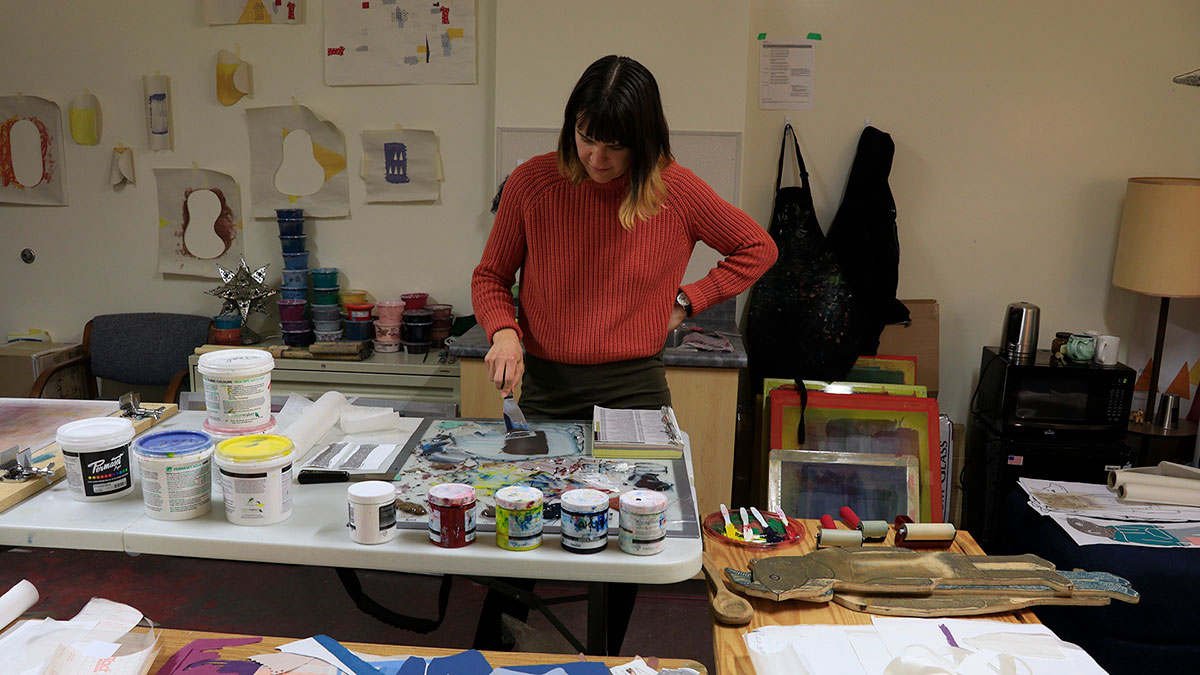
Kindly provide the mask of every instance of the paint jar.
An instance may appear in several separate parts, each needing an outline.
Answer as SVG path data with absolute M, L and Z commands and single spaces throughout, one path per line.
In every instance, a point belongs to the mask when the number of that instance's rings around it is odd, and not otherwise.
M 510 550 L 529 550 L 539 547 L 542 542 L 543 518 L 543 492 L 537 488 L 520 485 L 514 485 L 502 488 L 495 493 L 496 511 L 496 543 L 502 548 Z
M 293 331 L 281 330 L 282 339 L 285 345 L 295 347 L 305 347 L 312 344 L 315 338 L 314 334 L 312 330 Z
M 378 353 L 398 353 L 402 344 L 398 341 L 387 341 L 375 339 L 373 341 L 374 351 Z
M 219 329 L 232 329 L 236 328 L 240 329 L 242 325 L 240 314 L 221 314 L 213 317 L 214 328 Z
M 336 286 L 331 287 L 313 287 L 313 303 L 314 307 L 318 305 L 329 306 L 327 305 L 337 306 L 339 288 Z M 338 311 L 340 317 L 340 307 Z
M 297 253 L 283 253 L 284 269 L 308 269 L 308 251 Z
M 385 323 L 380 320 L 374 321 L 376 339 L 395 342 L 399 343 L 400 337 L 400 325 Z
M 430 507 L 429 522 L 429 538 L 434 544 L 446 548 L 458 548 L 468 545 L 476 539 L 476 495 L 474 487 L 465 484 L 451 483 L 443 483 L 429 488 L 428 501 Z
M 327 332 L 340 331 L 342 328 L 342 323 L 340 319 L 336 320 L 330 321 L 313 321 L 313 329 L 320 332 Z
M 399 324 L 402 318 L 402 314 L 405 308 L 405 303 L 400 300 L 381 300 L 376 303 L 377 314 L 380 321 L 389 324 Z
M 406 353 L 411 354 L 424 354 L 428 353 L 431 344 L 427 342 L 416 342 L 402 341 L 402 344 Z
M 279 237 L 281 244 L 282 253 L 301 253 L 306 251 L 305 245 L 306 241 L 306 235 L 290 236 L 281 236 Z
M 343 332 L 346 340 L 357 341 L 371 340 L 373 337 L 373 323 L 370 321 L 356 321 L 346 320 L 343 324 Z
M 311 270 L 314 286 L 323 287 L 338 287 L 338 268 L 332 267 L 327 268 L 318 268 Z
M 661 552 L 665 546 L 667 498 L 662 493 L 649 490 L 632 490 L 621 495 L 619 502 L 620 510 L 619 524 L 620 528 L 618 543 L 621 550 L 636 555 L 653 555 Z
M 561 494 L 561 544 L 564 549 L 576 553 L 592 553 L 604 550 L 608 544 L 609 497 L 604 493 L 594 489 L 572 489 Z
M 307 287 L 309 270 L 307 269 L 295 269 L 293 270 L 285 269 L 281 271 L 283 285 L 289 287 Z
M 445 340 L 449 337 L 450 329 L 436 330 L 437 329 L 430 331 L 430 345 L 434 347 L 439 347 L 444 346 Z
M 283 521 L 292 515 L 290 487 L 292 480 L 293 442 L 285 436 L 265 434 L 255 434 L 232 438 L 221 442 L 217 445 L 215 456 L 219 482 L 222 490 L 226 516 L 229 522 L 239 525 L 267 525 Z
M 373 303 L 358 302 L 356 303 L 346 303 L 344 306 L 347 312 L 349 320 L 372 320 L 372 312 L 375 306 Z
M 341 319 L 340 307 L 336 304 L 314 303 L 311 307 L 313 320 L 319 322 L 327 322 L 336 321 L 340 323 Z
M 222 431 L 235 431 L 261 427 L 272 422 L 270 387 L 274 360 L 269 352 L 253 349 L 232 349 L 211 352 L 201 355 L 198 360 L 197 370 L 202 376 L 207 414 L 206 425 Z
M 281 328 L 283 331 L 294 332 L 301 332 L 311 330 L 313 326 L 309 320 L 305 319 L 294 321 L 281 321 Z
M 416 343 L 428 343 L 431 338 L 430 334 L 431 324 L 427 322 L 420 323 L 410 322 L 406 320 L 404 324 L 405 337 L 408 341 Z
M 274 209 L 277 215 L 277 219 L 281 220 L 300 219 L 304 219 L 304 213 L 302 208 L 286 208 L 284 209 Z
M 341 340 L 343 336 L 343 330 L 329 331 L 322 331 L 316 330 L 314 333 L 314 338 L 316 342 L 335 342 Z
M 401 295 L 401 299 L 404 301 L 406 309 L 411 310 L 421 309 L 425 307 L 428 297 L 428 293 L 408 293 Z
M 396 536 L 396 498 L 395 489 L 389 481 L 372 480 L 352 484 L 347 489 L 349 520 L 347 524 L 352 541 L 362 544 L 378 544 L 390 541 Z
M 348 289 L 341 294 L 341 301 L 344 306 L 349 304 L 362 303 L 368 302 L 366 298 L 367 294 L 366 290 L 356 289 Z
M 434 321 L 437 321 L 438 319 L 447 320 L 451 317 L 452 305 L 448 304 L 427 304 L 423 308 L 430 311 Z M 416 310 L 421 308 L 412 308 Z
M 118 417 L 104 417 L 83 419 L 58 426 L 56 433 L 56 441 L 61 449 L 71 497 L 81 501 L 104 501 L 119 498 L 130 492 L 133 487 L 130 465 L 129 447 L 135 433 L 133 424 L 129 419 Z
M 237 346 L 241 345 L 241 338 L 242 332 L 240 327 L 227 329 L 215 328 L 212 331 L 212 344 L 227 346 Z
M 307 301 L 303 299 L 293 299 L 287 300 L 281 299 L 276 302 L 279 309 L 280 319 L 283 321 L 298 321 L 303 320 Z
M 284 286 L 279 289 L 279 292 L 282 299 L 287 300 L 307 300 L 307 287 L 303 286 L 292 288 Z
M 148 434 L 138 438 L 132 445 L 133 454 L 138 462 L 145 510 L 149 517 L 161 520 L 184 520 L 205 515 L 211 511 L 211 463 L 214 447 L 210 436 L 202 432 L 182 430 L 172 430 Z
M 278 221 L 279 236 L 298 236 L 304 234 L 304 218 L 292 219 L 286 219 L 280 218 Z

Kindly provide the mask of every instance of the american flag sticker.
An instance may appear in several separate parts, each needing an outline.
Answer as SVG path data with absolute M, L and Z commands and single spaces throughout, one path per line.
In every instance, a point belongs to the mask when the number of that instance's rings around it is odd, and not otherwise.
M 1007 459 L 1007 464 L 1010 465 L 1019 466 L 1023 465 L 1023 456 L 1009 455 Z

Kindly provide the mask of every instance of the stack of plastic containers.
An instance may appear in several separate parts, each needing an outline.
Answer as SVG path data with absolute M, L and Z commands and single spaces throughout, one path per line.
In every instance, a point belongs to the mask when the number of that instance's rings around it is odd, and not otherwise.
M 352 341 L 363 341 L 372 340 L 374 336 L 374 328 L 372 312 L 374 305 L 366 300 L 367 294 L 365 290 L 355 289 L 348 289 L 341 293 L 342 305 L 346 315 L 344 327 L 344 339 Z
M 410 354 L 423 354 L 428 352 L 431 340 L 432 310 L 422 308 L 420 309 L 406 309 L 403 313 L 402 323 L 403 337 L 403 344 L 406 352 Z
M 376 305 L 378 318 L 375 322 L 375 332 L 374 347 L 376 352 L 385 353 L 394 353 L 400 351 L 401 343 L 401 326 L 402 314 L 405 308 L 405 303 L 401 300 L 381 300 Z
M 452 305 L 446 304 L 429 304 L 424 308 L 432 312 L 432 322 L 430 332 L 430 338 L 431 346 L 436 349 L 442 347 L 446 338 L 449 336 L 453 320 L 452 309 Z
M 240 314 L 224 314 L 213 317 L 212 343 L 220 345 L 241 345 L 241 318 Z
M 316 268 L 311 270 L 314 289 L 314 296 L 312 308 L 312 316 L 314 323 L 316 341 L 337 341 L 343 338 L 341 307 L 337 304 L 338 292 L 338 268 Z
M 282 271 L 283 281 L 279 303 L 283 341 L 288 346 L 306 346 L 312 343 L 314 338 L 311 324 L 305 312 L 308 295 L 308 254 L 304 229 L 304 215 L 302 209 L 276 209 L 284 267 Z

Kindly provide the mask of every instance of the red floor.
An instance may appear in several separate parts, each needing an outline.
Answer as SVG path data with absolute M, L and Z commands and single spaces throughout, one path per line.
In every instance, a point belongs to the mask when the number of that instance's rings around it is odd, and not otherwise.
M 101 597 L 131 605 L 163 627 L 249 634 L 302 637 L 323 633 L 340 640 L 460 648 L 470 648 L 486 588 L 462 578 L 455 578 L 446 620 L 437 630 L 424 635 L 391 627 L 357 609 L 330 568 L 73 550 L 10 548 L 0 550 L 0 593 L 25 577 L 38 588 L 42 599 L 29 612 L 34 615 L 69 619 L 92 597 Z M 641 586 L 621 654 L 695 659 L 714 673 L 710 619 L 703 581 L 694 580 L 666 586 Z M 366 571 L 358 573 L 366 592 L 381 603 L 406 614 L 432 618 L 437 616 L 437 593 L 441 578 L 393 572 Z M 555 605 L 551 608 L 581 640 L 585 634 L 586 608 L 582 601 Z M 584 593 L 585 585 L 565 582 L 540 582 L 536 591 L 544 597 Z M 535 611 L 530 613 L 529 624 L 543 636 L 555 633 L 547 620 Z

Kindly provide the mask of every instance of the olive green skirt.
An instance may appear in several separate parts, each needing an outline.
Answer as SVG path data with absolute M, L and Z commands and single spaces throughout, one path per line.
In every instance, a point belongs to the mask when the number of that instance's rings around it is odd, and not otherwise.
M 592 420 L 594 406 L 622 409 L 653 409 L 671 404 L 671 395 L 667 384 L 662 352 L 651 357 L 591 365 L 566 364 L 542 359 L 526 354 L 524 358 L 525 370 L 519 404 L 526 417 L 532 419 Z

